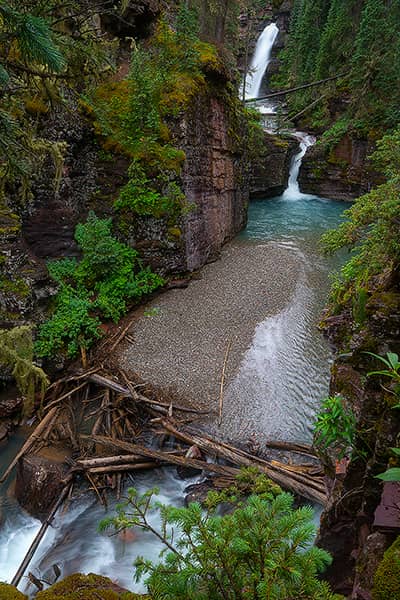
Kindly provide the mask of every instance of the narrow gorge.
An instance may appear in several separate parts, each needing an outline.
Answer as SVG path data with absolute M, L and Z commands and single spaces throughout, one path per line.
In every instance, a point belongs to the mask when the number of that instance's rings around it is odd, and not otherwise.
M 0 365 L 0 583 L 0 598 L 75 599 L 132 600 L 138 598 L 314 600 L 400 600 L 400 566 L 398 550 L 400 486 L 399 451 L 399 339 L 398 242 L 400 205 L 397 70 L 386 54 L 400 52 L 400 9 L 395 2 L 327 0 L 229 1 L 217 6 L 210 0 L 168 3 L 154 0 L 98 5 L 73 0 L 71 7 L 57 0 L 22 8 L 11 1 L 0 8 L 1 26 L 21 55 L 3 45 L 0 58 L 8 77 L 0 110 L 1 191 Z M 367 60 L 373 51 L 379 59 L 379 75 Z

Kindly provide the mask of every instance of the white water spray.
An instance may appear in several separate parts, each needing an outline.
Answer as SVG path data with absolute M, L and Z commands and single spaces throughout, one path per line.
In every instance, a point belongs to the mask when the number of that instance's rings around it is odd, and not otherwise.
M 271 58 L 271 51 L 279 31 L 279 30 L 275 23 L 272 23 L 265 27 L 257 42 L 255 50 L 246 79 L 245 99 L 253 99 L 258 98 L 263 77 L 270 62 Z
M 295 200 L 304 195 L 300 192 L 298 180 L 299 172 L 302 160 L 309 147 L 315 144 L 315 138 L 310 135 L 298 132 L 296 135 L 300 142 L 300 151 L 293 157 L 290 169 L 288 182 L 288 186 L 283 195 L 283 198 L 287 200 Z

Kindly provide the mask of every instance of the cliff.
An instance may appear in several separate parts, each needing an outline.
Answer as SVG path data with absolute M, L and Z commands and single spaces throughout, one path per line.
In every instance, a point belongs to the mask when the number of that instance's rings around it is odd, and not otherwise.
M 299 178 L 299 183 L 303 192 L 337 200 L 351 200 L 367 192 L 381 180 L 371 167 L 369 157 L 375 148 L 374 142 L 363 139 L 358 139 L 345 134 L 331 151 L 322 144 L 317 144 L 308 151 L 303 160 Z
M 250 194 L 253 199 L 262 199 L 277 196 L 283 193 L 287 186 L 291 160 L 298 149 L 298 143 L 293 137 L 272 135 L 268 133 L 264 133 L 264 142 L 260 152 L 251 163 Z
M 51 114 L 38 115 L 42 137 L 60 143 L 65 150 L 60 187 L 55 191 L 53 183 L 55 168 L 50 158 L 36 174 L 28 204 L 20 205 L 10 197 L 8 210 L 1 214 L 0 244 L 4 258 L 0 280 L 0 320 L 4 326 L 27 320 L 41 320 L 57 287 L 47 274 L 46 261 L 50 259 L 77 256 L 79 252 L 74 237 L 75 226 L 86 219 L 89 210 L 94 210 L 98 216 L 112 216 L 117 235 L 138 251 L 145 263 L 164 275 L 195 270 L 216 257 L 222 246 L 246 225 L 248 194 L 248 180 L 244 141 L 246 134 L 245 123 L 232 87 L 226 74 L 209 71 L 206 75 L 206 84 L 196 93 L 173 123 L 171 128 L 174 146 L 184 152 L 185 160 L 177 180 L 186 198 L 185 208 L 181 215 L 146 216 L 133 214 L 125 220 L 114 212 L 113 204 L 121 188 L 128 180 L 127 172 L 130 161 L 122 154 L 107 155 L 99 145 L 90 119 L 85 116 L 75 98 L 71 97 Z M 150 21 L 157 15 L 152 1 L 147 16 Z M 126 53 L 122 51 L 121 68 L 126 71 Z M 139 4 L 137 16 L 143 19 L 144 6 Z
M 399 272 L 389 269 L 369 288 L 364 310 L 360 311 L 351 302 L 338 314 L 328 316 L 324 322 L 325 332 L 335 348 L 336 356 L 332 369 L 330 395 L 338 394 L 346 399 L 356 415 L 356 433 L 349 466 L 344 473 L 340 473 L 333 463 L 325 457 L 328 486 L 330 491 L 329 502 L 322 516 L 318 543 L 332 554 L 334 561 L 327 573 L 327 577 L 337 591 L 350 595 L 353 600 L 370 600 L 376 571 L 385 551 L 400 531 L 400 521 L 398 510 L 392 510 L 391 506 L 399 501 L 400 484 L 384 484 L 375 476 L 385 471 L 390 455 L 389 448 L 397 445 L 400 426 L 399 410 L 392 408 L 396 402 L 390 379 L 366 375 L 377 368 L 377 363 L 365 352 L 372 352 L 383 355 L 388 351 L 399 352 L 400 312 Z

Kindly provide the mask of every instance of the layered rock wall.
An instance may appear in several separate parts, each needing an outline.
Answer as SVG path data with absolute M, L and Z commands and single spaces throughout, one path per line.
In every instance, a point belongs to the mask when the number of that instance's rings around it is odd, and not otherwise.
M 190 271 L 197 269 L 210 260 L 216 257 L 223 244 L 245 227 L 247 219 L 248 185 L 243 153 L 240 147 L 240 131 L 233 132 L 234 125 L 229 110 L 229 106 L 223 99 L 203 93 L 196 98 L 181 125 L 182 139 L 182 147 L 186 155 L 182 176 L 185 195 L 189 206 L 189 211 L 185 217 L 183 226 L 186 268 Z
M 294 139 L 290 137 L 281 137 L 265 133 L 263 150 L 257 158 L 252 163 L 250 182 L 250 194 L 253 199 L 262 199 L 277 196 L 283 193 L 287 186 L 288 179 L 291 161 L 293 156 L 298 149 L 298 142 Z
M 334 560 L 326 575 L 338 592 L 351 595 L 352 600 L 371 600 L 371 592 L 375 571 L 386 549 L 400 532 L 400 514 L 389 507 L 387 500 L 387 488 L 376 476 L 385 471 L 390 457 L 389 447 L 398 446 L 398 434 L 400 430 L 400 415 L 397 409 L 392 408 L 397 402 L 390 379 L 367 375 L 369 371 L 376 370 L 379 365 L 365 352 L 373 352 L 383 356 L 388 351 L 400 353 L 400 290 L 398 273 L 387 270 L 373 289 L 369 290 L 364 312 L 360 313 L 350 306 L 342 310 L 341 314 L 330 316 L 325 323 L 326 331 L 337 352 L 332 371 L 330 395 L 338 394 L 345 398 L 354 411 L 357 419 L 356 435 L 349 465 L 345 473 L 339 474 L 332 463 L 326 465 L 330 492 L 329 502 L 322 516 L 318 543 L 332 554 Z M 400 484 L 395 484 L 397 497 L 389 503 L 394 505 L 400 501 Z
M 321 144 L 317 144 L 308 151 L 303 160 L 299 176 L 299 184 L 303 192 L 317 195 L 337 200 L 351 200 L 367 192 L 381 180 L 374 171 L 370 163 L 369 158 L 374 149 L 374 145 L 366 140 L 356 139 L 346 135 L 339 142 L 333 150 L 327 151 Z

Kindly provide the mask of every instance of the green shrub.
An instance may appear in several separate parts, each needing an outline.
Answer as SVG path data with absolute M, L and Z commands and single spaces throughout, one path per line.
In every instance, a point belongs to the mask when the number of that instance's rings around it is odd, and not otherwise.
M 379 565 L 375 574 L 372 592 L 372 600 L 400 600 L 400 536 L 396 540 L 385 553 L 383 559 Z
M 332 289 L 331 299 L 334 312 L 338 312 L 349 303 L 353 304 L 355 318 L 362 318 L 365 306 L 366 294 L 374 290 L 382 274 L 395 268 L 400 259 L 400 245 L 398 233 L 398 217 L 400 210 L 399 177 L 400 152 L 400 128 L 393 133 L 385 136 L 377 144 L 378 150 L 372 155 L 372 159 L 380 171 L 387 177 L 387 181 L 356 200 L 352 206 L 343 214 L 348 218 L 337 229 L 327 232 L 322 238 L 323 247 L 328 254 L 346 247 L 352 250 L 353 256 L 343 267 Z M 359 294 L 363 289 L 361 301 L 357 307 L 352 299 Z
M 354 439 L 356 427 L 356 420 L 352 411 L 346 407 L 342 396 L 328 396 L 322 403 L 322 411 L 318 414 L 314 429 L 315 433 L 315 445 L 322 450 L 332 447 L 337 448 L 341 456 L 343 457 L 347 449 L 352 446 Z
M 205 513 L 198 503 L 190 504 L 188 508 L 177 508 L 157 505 L 152 499 L 155 490 L 150 490 L 140 497 L 134 489 L 128 490 L 128 500 L 119 506 L 117 517 L 104 520 L 101 525 L 102 529 L 112 526 L 116 528 L 137 527 L 149 530 L 165 543 L 166 548 L 162 556 L 164 560 L 156 565 L 139 557 L 135 563 L 137 579 L 144 575 L 148 576 L 146 581 L 151 597 L 175 600 L 216 600 L 220 599 L 237 600 L 286 600 L 291 597 L 300 600 L 332 600 L 340 598 L 332 594 L 327 583 L 319 581 L 318 575 L 331 561 L 329 554 L 323 550 L 311 545 L 316 530 L 312 522 L 313 511 L 309 506 L 293 510 L 293 498 L 290 494 L 278 492 L 274 487 L 257 482 L 262 491 L 262 497 L 255 494 L 247 498 L 234 497 L 229 511 L 221 516 L 218 505 L 210 502 Z M 162 523 L 159 531 L 152 528 L 147 521 L 147 512 L 156 508 L 160 511 Z M 178 530 L 182 533 L 175 542 L 172 532 Z M 229 499 L 224 494 L 225 508 Z
M 51 276 L 60 284 L 60 289 L 56 297 L 54 314 L 48 321 L 41 325 L 35 347 L 37 355 L 43 357 L 50 357 L 59 352 L 64 352 L 69 357 L 75 356 L 81 348 L 89 348 L 100 335 L 101 318 L 118 320 L 126 313 L 129 301 L 137 301 L 163 284 L 162 278 L 141 265 L 137 252 L 119 241 L 111 233 L 111 219 L 98 219 L 94 213 L 90 213 L 86 223 L 77 225 L 75 236 L 82 252 L 82 258 L 79 262 L 74 259 L 65 259 L 48 264 Z
M 56 298 L 56 308 L 52 317 L 39 327 L 39 332 L 35 347 L 36 354 L 41 357 L 51 357 L 60 352 L 65 352 L 68 357 L 74 357 L 78 352 L 80 348 L 89 348 L 95 340 L 101 336 L 99 328 L 101 322 L 98 317 L 92 315 L 93 305 L 86 290 L 77 290 L 69 286 L 62 286 Z

